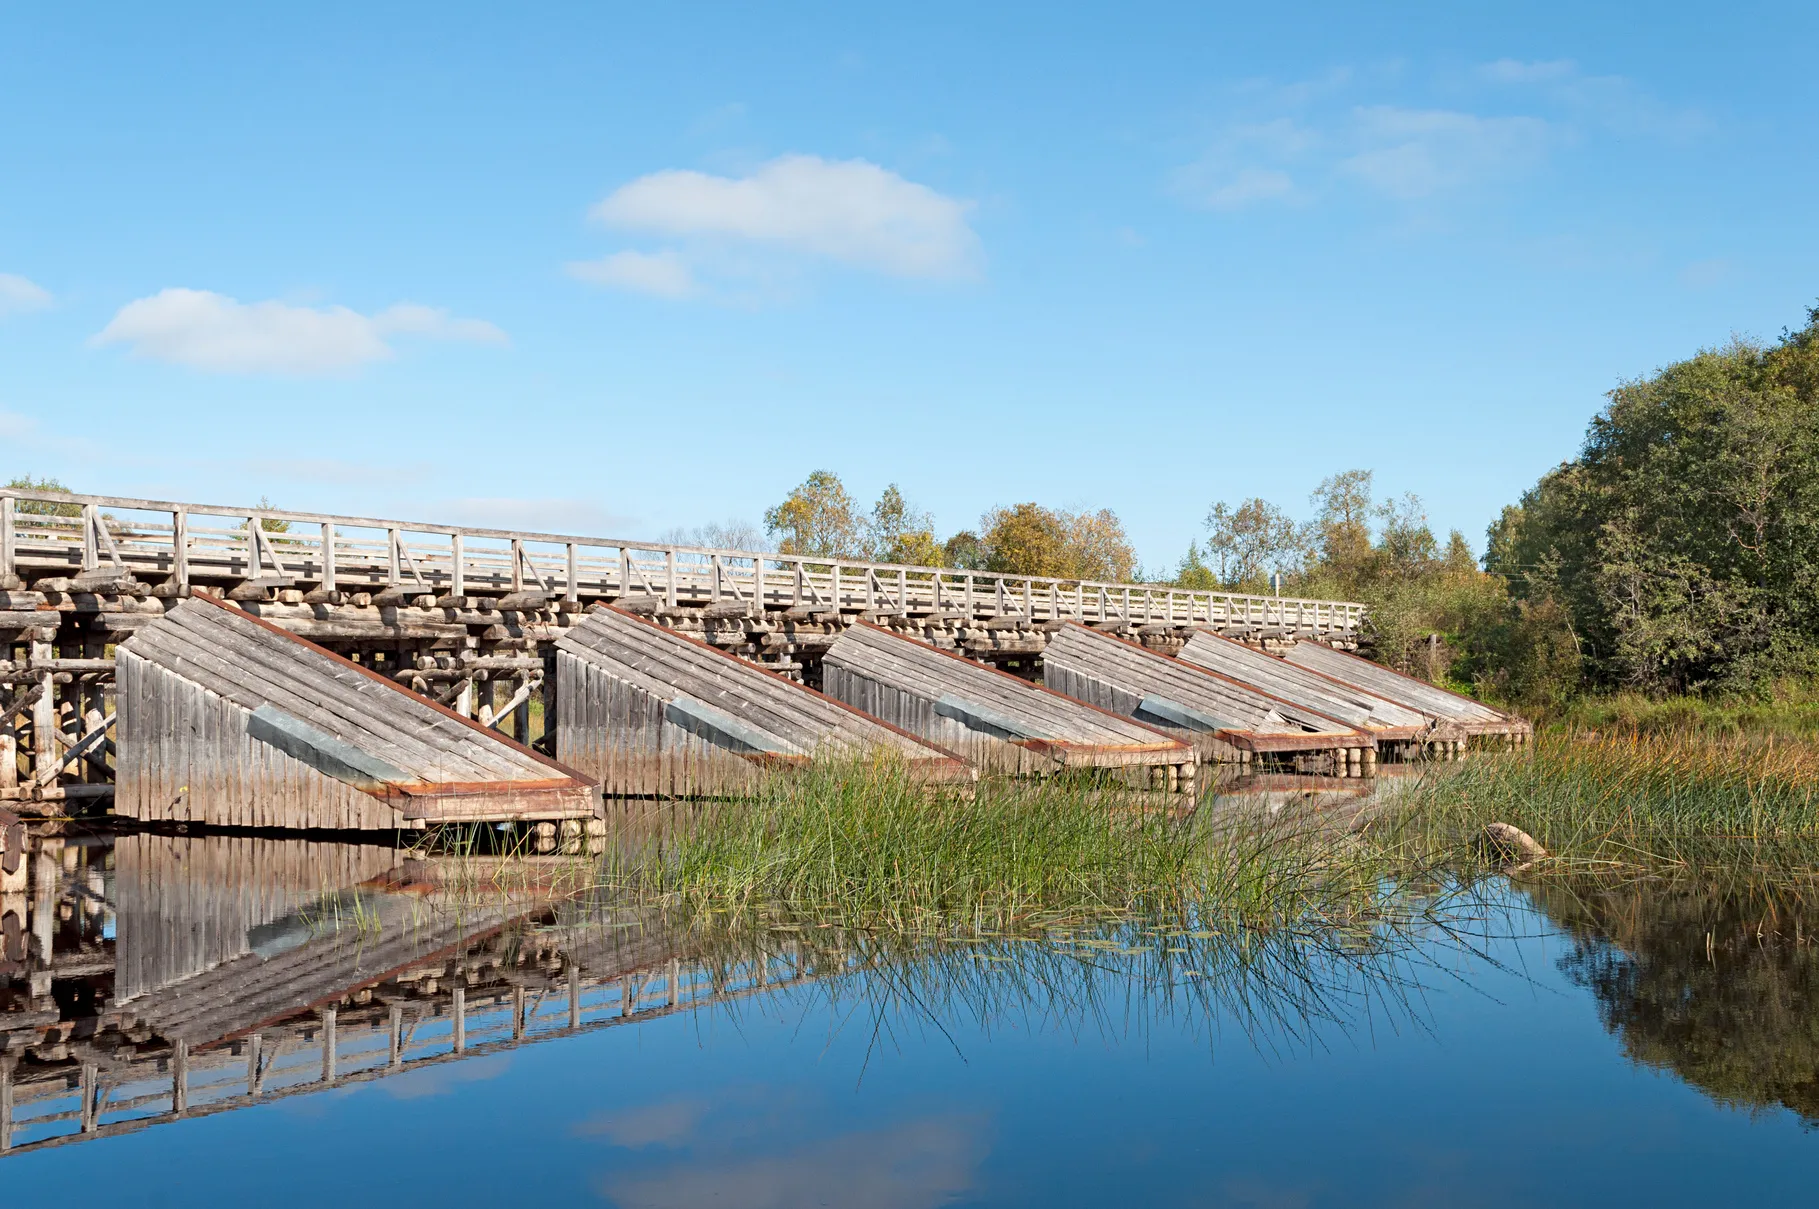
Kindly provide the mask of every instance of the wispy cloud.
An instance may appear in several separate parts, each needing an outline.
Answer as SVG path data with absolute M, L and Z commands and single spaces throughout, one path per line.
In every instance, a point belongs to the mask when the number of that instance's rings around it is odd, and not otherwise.
M 571 262 L 566 268 L 570 275 L 587 282 L 660 297 L 677 299 L 690 297 L 700 290 L 693 272 L 680 254 L 672 249 L 650 253 L 626 249 L 592 261 Z
M 25 277 L 9 273 L 0 273 L 0 318 L 12 315 L 46 308 L 53 302 L 50 292 Z
M 576 498 L 465 497 L 436 503 L 433 515 L 448 522 L 486 528 L 519 529 L 586 537 L 606 537 L 623 536 L 638 525 L 639 517 L 615 512 L 592 500 Z
M 169 288 L 126 304 L 90 342 L 96 346 L 124 345 L 136 356 L 221 373 L 315 374 L 342 371 L 395 356 L 392 339 L 401 336 L 498 344 L 508 343 L 504 332 L 487 321 L 454 317 L 441 309 L 403 302 L 369 316 L 342 306 L 318 308 L 273 301 L 247 303 L 207 290 Z
M 1359 180 L 1385 196 L 1402 199 L 1419 198 L 1527 169 L 1544 156 L 1552 133 L 1549 123 L 1533 117 L 1485 117 L 1457 111 L 1371 106 L 1354 109 L 1350 122 L 1351 143 L 1360 149 L 1338 161 L 1338 172 Z
M 1437 88 L 1448 100 L 1446 105 L 1400 104 L 1383 95 L 1420 89 L 1405 69 L 1370 71 L 1336 70 L 1314 80 L 1278 85 L 1252 79 L 1233 90 L 1231 115 L 1204 138 L 1200 154 L 1173 174 L 1174 191 L 1195 205 L 1226 212 L 1273 204 L 1307 204 L 1355 193 L 1409 203 L 1506 183 L 1538 170 L 1559 150 L 1604 135 L 1645 135 L 1671 139 L 1699 132 L 1705 121 L 1694 111 L 1667 106 L 1625 77 L 1589 75 L 1571 60 L 1524 61 L 1503 59 L 1483 64 Z
M 813 155 L 787 155 L 771 160 L 744 177 L 719 176 L 692 170 L 666 170 L 643 176 L 618 188 L 593 207 L 591 217 L 610 228 L 675 241 L 655 252 L 629 251 L 569 266 L 571 274 L 603 284 L 675 298 L 700 293 L 702 273 L 750 276 L 740 262 L 759 252 L 801 263 L 828 263 L 900 277 L 951 280 L 977 275 L 981 245 L 970 224 L 971 202 L 948 196 L 865 160 L 830 161 Z

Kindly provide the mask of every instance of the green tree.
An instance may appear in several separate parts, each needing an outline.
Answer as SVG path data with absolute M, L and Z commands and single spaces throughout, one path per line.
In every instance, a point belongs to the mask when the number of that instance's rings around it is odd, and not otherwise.
M 1078 513 L 1049 509 L 1032 502 L 994 510 L 981 519 L 982 543 L 986 552 L 985 569 L 998 573 L 1075 580 L 1128 581 L 1136 568 L 1135 552 L 1118 517 L 1109 509 Z
M 1206 556 L 1221 587 L 1239 591 L 1265 591 L 1268 571 L 1294 572 L 1303 563 L 1308 535 L 1278 507 L 1260 498 L 1251 498 L 1233 507 L 1221 501 L 1212 505 L 1204 521 L 1208 534 L 1205 546 Z
M 828 470 L 816 470 L 779 504 L 764 513 L 766 533 L 777 540 L 777 549 L 780 554 L 835 559 L 862 558 L 866 555 L 863 518 L 859 514 L 857 504 L 836 475 Z
M 1550 596 L 1563 611 L 1594 683 L 1655 693 L 1762 686 L 1778 677 L 1819 672 L 1819 308 L 1804 327 L 1769 348 L 1738 342 L 1705 352 L 1617 388 L 1590 427 L 1579 457 L 1549 473 L 1492 527 L 1486 566 L 1505 579 L 1517 600 Z
M 22 514 L 67 517 L 80 517 L 82 513 L 81 505 L 22 500 L 15 503 L 15 511 Z M 49 477 L 39 478 L 26 474 L 13 479 L 5 485 L 9 488 L 22 491 L 71 493 L 71 489 L 57 480 Z
M 866 528 L 869 557 L 877 561 L 918 566 L 937 566 L 942 564 L 944 550 L 933 529 L 932 518 L 906 501 L 897 484 L 893 483 L 886 488 L 867 519 Z

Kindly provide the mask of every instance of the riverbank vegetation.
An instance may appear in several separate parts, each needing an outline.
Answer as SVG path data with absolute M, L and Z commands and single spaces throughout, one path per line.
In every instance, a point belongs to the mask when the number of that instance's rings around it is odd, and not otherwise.
M 626 826 L 613 848 L 602 875 L 621 891 L 687 905 L 696 912 L 747 912 L 771 908 L 889 930 L 922 931 L 982 915 L 1009 925 L 1062 917 L 1180 915 L 1275 931 L 1356 925 L 1410 910 L 1396 888 L 1411 877 L 1427 877 L 1403 852 L 1364 844 L 1342 826 L 1311 813 L 1180 808 L 1179 800 L 1084 779 L 984 780 L 970 794 L 931 789 L 891 762 L 817 765 L 797 775 L 774 777 L 745 799 L 693 806 Z

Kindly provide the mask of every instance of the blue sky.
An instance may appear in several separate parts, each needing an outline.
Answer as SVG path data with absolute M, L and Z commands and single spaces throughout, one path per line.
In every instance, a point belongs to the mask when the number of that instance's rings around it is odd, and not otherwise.
M 1303 514 L 1309 489 L 1335 470 L 1373 468 L 1382 493 L 1418 492 L 1436 524 L 1472 537 L 1542 472 L 1572 452 L 1609 387 L 1736 333 L 1772 339 L 1819 297 L 1811 51 L 1818 22 L 1809 8 L 1456 5 L 1098 7 L 923 5 L 892 15 L 846 7 L 323 5 L 10 8 L 0 31 L 0 475 L 43 473 L 97 491 L 633 536 L 759 514 L 814 468 L 832 468 L 867 500 L 893 480 L 948 533 L 1019 500 L 1117 510 L 1152 569 L 1177 560 L 1213 500 L 1261 495 Z

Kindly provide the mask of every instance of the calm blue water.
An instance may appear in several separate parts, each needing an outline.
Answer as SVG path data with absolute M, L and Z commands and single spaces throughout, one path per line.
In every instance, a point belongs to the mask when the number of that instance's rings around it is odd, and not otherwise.
M 727 975 L 727 995 L 668 1010 L 664 945 L 634 928 L 566 925 L 548 918 L 531 930 L 574 951 L 587 979 L 609 966 L 651 976 L 624 1024 L 610 985 L 588 981 L 578 1002 L 589 1029 L 569 1035 L 560 965 L 540 967 L 544 1039 L 340 1086 L 33 1151 L 23 1130 L 0 1167 L 9 1204 L 73 1195 L 126 1205 L 390 1203 L 556 1203 L 659 1206 L 1216 1205 L 1276 1207 L 1379 1205 L 1739 1205 L 1815 1203 L 1819 1139 L 1782 1100 L 1808 1107 L 1819 1097 L 1819 1010 L 1805 942 L 1758 933 L 1763 903 L 1575 889 L 1538 906 L 1520 891 L 1502 894 L 1481 954 L 1435 940 L 1398 968 L 1420 988 L 1400 990 L 1334 964 L 1319 965 L 1333 1018 L 1310 1021 L 1286 1004 L 1307 991 L 1188 997 L 1178 967 L 1166 992 L 1145 960 L 1039 957 L 1054 989 L 1020 981 L 1019 962 L 950 958 L 964 974 L 945 979 L 929 968 L 836 974 L 764 989 Z M 267 955 L 238 952 L 158 963 L 123 950 L 205 932 L 185 911 L 231 915 L 221 934 L 287 907 L 282 894 L 233 885 L 198 908 L 172 892 L 157 904 L 162 934 L 130 913 L 146 909 L 145 853 L 108 859 L 85 852 L 113 906 L 92 925 L 116 931 L 120 969 L 98 1012 L 175 1012 L 188 984 L 213 994 L 224 968 L 244 985 L 325 940 L 318 912 L 301 947 L 273 954 L 282 926 L 259 932 Z M 352 986 L 398 968 L 378 949 L 387 920 L 360 926 Z M 353 1052 L 396 980 L 365 1004 L 343 1001 L 340 1042 Z M 364 913 L 405 898 L 396 875 L 370 882 Z M 1637 904 L 1660 906 L 1661 928 L 1634 928 Z M 445 1020 L 424 1024 L 412 1044 L 450 1034 Z M 766 980 L 797 972 L 800 960 L 779 955 Z

